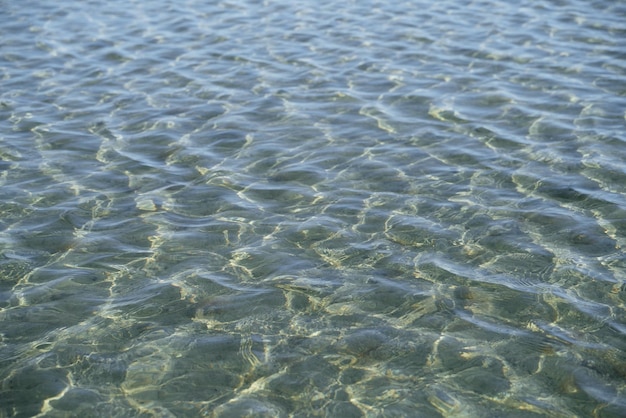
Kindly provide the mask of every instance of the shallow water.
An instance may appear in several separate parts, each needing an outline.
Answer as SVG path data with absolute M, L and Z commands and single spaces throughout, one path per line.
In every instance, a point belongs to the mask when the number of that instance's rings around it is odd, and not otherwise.
M 3 3 L 0 26 L 0 416 L 156 416 L 230 416 L 619 417 L 626 408 L 626 100 L 626 6 L 620 1 L 457 1 L 246 1 L 236 2 L 168 1 L 28 1 Z

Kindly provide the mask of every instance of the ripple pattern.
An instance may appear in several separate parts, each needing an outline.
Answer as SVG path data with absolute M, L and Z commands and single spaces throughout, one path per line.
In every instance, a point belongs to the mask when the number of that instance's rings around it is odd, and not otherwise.
M 399 1 L 198 1 L 25 2 L 4 4 L 0 20 L 0 401 L 0 416 L 343 416 L 472 416 L 619 417 L 626 408 L 626 105 L 626 8 L 620 1 Z

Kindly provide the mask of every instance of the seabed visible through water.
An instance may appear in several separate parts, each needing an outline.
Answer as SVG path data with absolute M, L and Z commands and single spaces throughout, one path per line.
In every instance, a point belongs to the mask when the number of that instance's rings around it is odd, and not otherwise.
M 3 5 L 0 20 L 0 417 L 198 417 L 309 417 L 623 417 L 626 410 L 626 86 L 626 6 L 621 1 L 404 1 L 391 4 L 373 1 L 169 1 L 47 2 L 27 0 Z

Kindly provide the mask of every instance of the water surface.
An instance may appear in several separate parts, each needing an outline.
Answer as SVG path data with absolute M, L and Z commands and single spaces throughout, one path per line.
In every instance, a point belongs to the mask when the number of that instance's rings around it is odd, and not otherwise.
M 626 122 L 626 7 L 622 1 L 405 1 L 401 2 L 351 1 L 74 1 L 28 1 L 3 3 L 0 25 L 0 417 L 118 416 L 122 417 L 229 416 L 619 417 L 626 411 Z

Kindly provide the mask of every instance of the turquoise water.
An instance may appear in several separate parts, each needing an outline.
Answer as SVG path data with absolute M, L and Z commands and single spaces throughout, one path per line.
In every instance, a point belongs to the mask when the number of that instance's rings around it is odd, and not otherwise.
M 626 409 L 626 26 L 626 4 L 621 1 L 404 1 L 400 2 L 352 1 L 73 1 L 46 1 L 1 2 L 0 22 L 0 417 L 360 416 L 481 417 L 621 417 Z

